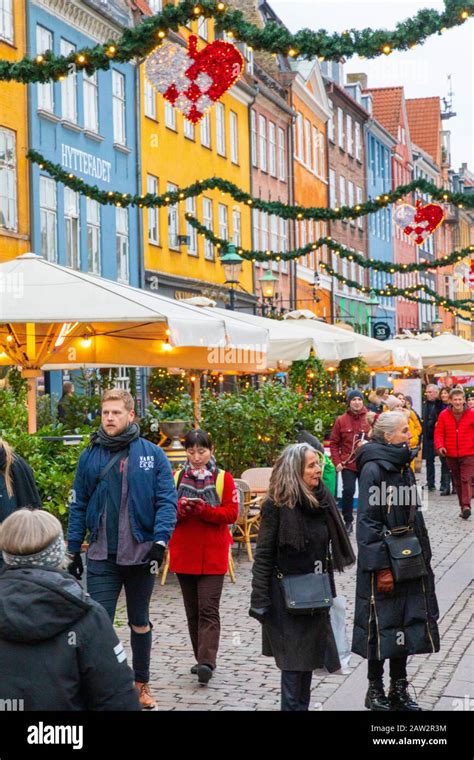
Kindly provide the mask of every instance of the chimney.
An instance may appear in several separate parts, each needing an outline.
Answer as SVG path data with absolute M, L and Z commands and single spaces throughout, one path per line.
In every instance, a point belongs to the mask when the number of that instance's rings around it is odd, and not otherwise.
M 368 81 L 367 74 L 362 72 L 360 73 L 353 73 L 347 74 L 347 83 L 352 84 L 358 82 L 360 83 L 362 90 L 367 89 Z

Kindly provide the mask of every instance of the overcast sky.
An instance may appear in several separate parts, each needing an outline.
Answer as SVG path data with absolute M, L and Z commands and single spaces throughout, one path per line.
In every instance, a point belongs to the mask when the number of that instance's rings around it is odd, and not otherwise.
M 451 130 L 451 163 L 456 170 L 465 161 L 474 172 L 474 18 L 442 34 L 429 37 L 423 45 L 405 52 L 397 52 L 371 60 L 361 60 L 356 56 L 348 60 L 344 68 L 345 74 L 362 71 L 368 74 L 368 87 L 404 85 L 407 98 L 434 96 L 446 97 L 448 92 L 447 75 L 452 74 L 453 109 L 457 116 L 443 122 L 443 128 Z M 422 8 L 433 8 L 441 11 L 445 3 L 440 0 L 427 0 L 423 3 L 412 0 L 317 0 L 270 0 L 270 5 L 293 33 L 304 27 L 316 30 L 323 28 L 330 32 L 341 32 L 347 28 L 380 28 L 393 29 L 397 22 L 413 16 Z

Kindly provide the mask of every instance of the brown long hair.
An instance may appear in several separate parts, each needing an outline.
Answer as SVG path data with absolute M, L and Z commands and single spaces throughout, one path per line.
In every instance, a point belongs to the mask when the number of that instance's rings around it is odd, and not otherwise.
M 285 506 L 293 509 L 304 496 L 313 507 L 318 507 L 319 503 L 310 489 L 303 480 L 303 473 L 305 468 L 306 456 L 308 452 L 314 453 L 318 456 L 322 470 L 324 459 L 322 455 L 307 443 L 290 444 L 285 448 L 276 461 L 272 471 L 268 493 L 269 497 L 277 507 Z
M 0 447 L 4 449 L 6 456 L 6 462 L 5 469 L 1 472 L 4 476 L 8 496 L 12 499 L 13 493 L 13 483 L 11 470 L 14 459 L 14 454 L 13 450 L 9 444 L 4 440 L 0 437 Z

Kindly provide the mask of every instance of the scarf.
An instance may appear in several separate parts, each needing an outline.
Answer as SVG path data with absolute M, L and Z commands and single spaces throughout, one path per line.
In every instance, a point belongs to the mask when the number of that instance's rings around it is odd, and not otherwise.
M 14 555 L 4 551 L 2 552 L 4 561 L 8 566 L 19 567 L 30 565 L 42 567 L 57 568 L 63 563 L 65 555 L 65 549 L 63 532 L 61 531 L 57 537 L 47 546 L 37 553 L 26 555 Z
M 91 437 L 91 445 L 99 445 L 112 452 L 116 452 L 129 446 L 132 442 L 140 437 L 140 428 L 136 422 L 131 422 L 128 427 L 118 435 L 112 436 L 107 434 L 101 425 L 96 432 Z
M 200 498 L 205 501 L 208 505 L 213 506 L 220 505 L 220 500 L 216 490 L 217 465 L 215 460 L 212 456 L 208 463 L 203 467 L 198 469 L 194 469 L 189 462 L 186 463 L 179 483 L 178 494 L 178 498 L 182 497 L 191 498 Z
M 32 470 L 22 458 L 14 454 L 11 470 L 13 489 L 16 501 L 17 508 L 27 507 L 34 508 L 42 508 L 41 498 L 37 488 Z M 0 445 L 0 472 L 5 474 L 6 464 L 6 453 L 4 447 Z
M 313 492 L 318 503 L 318 507 L 313 507 L 307 498 L 303 496 L 300 501 L 294 508 L 282 507 L 280 511 L 279 546 L 288 546 L 298 551 L 304 551 L 306 546 L 305 513 L 312 514 L 319 509 L 323 510 L 328 530 L 331 547 L 331 555 L 335 569 L 342 572 L 345 567 L 354 564 L 356 559 L 349 539 L 341 517 L 339 513 L 333 496 L 321 480 Z
M 371 441 L 359 448 L 356 455 L 356 461 L 359 472 L 367 461 L 386 462 L 393 465 L 402 473 L 409 465 L 415 453 L 405 444 L 391 444 L 375 441 Z

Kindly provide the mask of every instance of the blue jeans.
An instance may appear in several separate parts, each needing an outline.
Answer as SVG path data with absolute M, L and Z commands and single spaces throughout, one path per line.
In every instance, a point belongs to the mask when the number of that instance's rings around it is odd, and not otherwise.
M 150 570 L 149 562 L 143 565 L 122 566 L 115 563 L 115 555 L 109 555 L 107 560 L 95 560 L 87 559 L 87 589 L 91 597 L 105 608 L 112 622 L 114 621 L 117 603 L 122 587 L 125 591 L 128 620 L 129 626 L 142 627 L 148 626 L 152 627 L 149 618 L 149 606 L 156 576 Z M 131 642 L 135 680 L 144 683 L 149 682 L 149 668 L 151 652 L 151 632 L 139 634 L 132 629 L 131 634 Z
M 287 671 L 283 670 L 281 673 L 281 711 L 309 711 L 311 691 L 312 671 Z

